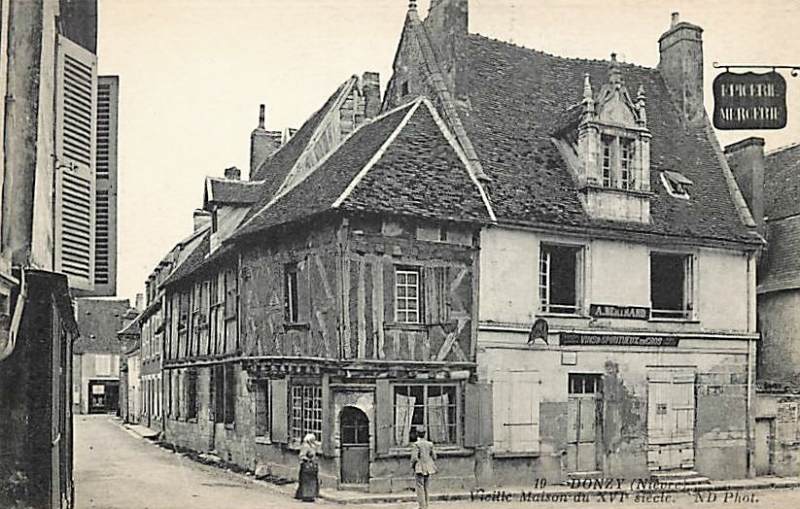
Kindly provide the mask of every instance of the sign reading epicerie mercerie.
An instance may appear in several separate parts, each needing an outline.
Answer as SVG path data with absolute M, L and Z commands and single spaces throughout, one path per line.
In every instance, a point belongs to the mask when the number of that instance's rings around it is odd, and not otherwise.
M 715 98 L 713 121 L 715 128 L 723 130 L 750 129 L 780 129 L 786 126 L 787 116 L 785 79 L 778 72 L 760 73 L 737 73 L 725 72 L 716 77 L 713 83 L 713 93 Z

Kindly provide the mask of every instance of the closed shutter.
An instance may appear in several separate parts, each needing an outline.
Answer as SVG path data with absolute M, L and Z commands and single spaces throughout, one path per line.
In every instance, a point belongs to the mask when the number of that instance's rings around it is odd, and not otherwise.
M 539 373 L 534 371 L 517 371 L 497 370 L 493 378 L 494 438 L 494 447 L 497 452 L 539 452 Z
M 322 402 L 322 427 L 321 431 L 322 437 L 322 450 L 324 455 L 332 457 L 334 453 L 334 449 L 332 437 L 333 427 L 334 410 L 332 406 L 332 401 L 330 387 L 330 374 L 322 374 L 321 396 Z
M 445 267 L 426 267 L 423 271 L 423 276 L 422 287 L 425 297 L 424 306 L 426 323 L 431 324 L 439 324 L 449 321 L 448 304 L 450 298 L 448 284 L 448 269 Z
M 464 413 L 465 419 L 464 446 L 471 447 L 490 446 L 493 442 L 492 384 L 483 382 L 465 385 L 465 402 Z
M 391 447 L 393 434 L 393 400 L 389 380 L 385 379 L 376 379 L 376 405 L 376 420 L 375 424 L 376 428 L 376 449 L 379 454 L 387 453 Z
M 93 282 L 95 245 L 95 149 L 97 94 L 97 73 L 96 56 L 60 35 L 58 41 L 56 80 L 56 177 L 55 230 L 55 270 L 68 275 L 71 285 L 83 289 L 92 289 Z
M 288 396 L 288 379 L 284 378 L 279 380 L 272 380 L 270 390 L 272 401 L 272 429 L 271 438 L 273 442 L 280 443 L 288 443 L 288 432 L 287 428 L 288 418 L 287 404 Z

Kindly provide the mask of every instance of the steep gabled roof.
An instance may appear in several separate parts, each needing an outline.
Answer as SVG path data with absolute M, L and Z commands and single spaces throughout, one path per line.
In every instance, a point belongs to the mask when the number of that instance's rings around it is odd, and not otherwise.
M 458 148 L 428 101 L 419 99 L 383 115 L 357 129 L 340 147 L 323 160 L 305 180 L 274 199 L 234 234 L 233 239 L 279 225 L 308 218 L 333 209 L 420 216 L 434 219 L 468 222 L 490 222 L 492 218 L 488 203 Z
M 205 200 L 207 203 L 228 204 L 252 204 L 257 202 L 263 193 L 264 181 L 251 181 L 233 180 L 215 177 L 206 177 Z
M 210 251 L 210 229 L 204 228 L 200 235 L 184 246 L 180 253 L 176 262 L 175 267 L 170 275 L 161 285 L 165 287 L 182 279 L 187 275 L 192 273 L 203 261 Z
M 77 354 L 84 353 L 120 353 L 123 345 L 117 337 L 117 332 L 123 325 L 130 307 L 128 299 L 77 298 L 75 302 L 76 318 L 80 334 L 73 344 L 73 352 Z
M 766 154 L 764 182 L 765 214 L 769 220 L 773 220 L 800 214 L 800 159 L 800 143 L 790 146 L 781 148 Z
M 499 222 L 526 224 L 550 223 L 555 225 L 586 226 L 739 242 L 758 242 L 756 238 L 740 219 L 718 156 L 705 128 L 684 127 L 672 100 L 659 70 L 621 64 L 622 76 L 629 90 L 635 90 L 642 84 L 647 94 L 648 127 L 652 133 L 651 152 L 651 224 L 643 224 L 592 220 L 583 209 L 575 183 L 551 137 L 570 121 L 572 108 L 580 103 L 584 75 L 589 74 L 593 84 L 607 83 L 609 62 L 563 58 L 471 34 L 466 39 L 463 58 L 467 98 L 459 102 L 462 120 L 487 175 L 491 178 L 490 195 Z M 661 169 L 679 171 L 693 182 L 690 201 L 670 197 L 659 181 Z

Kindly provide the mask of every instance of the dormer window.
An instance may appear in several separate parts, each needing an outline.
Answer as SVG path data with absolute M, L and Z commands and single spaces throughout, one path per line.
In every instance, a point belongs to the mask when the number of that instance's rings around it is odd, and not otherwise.
M 664 170 L 661 174 L 661 181 L 670 196 L 682 199 L 690 199 L 688 188 L 693 184 L 692 181 L 679 172 Z
M 630 138 L 605 135 L 601 135 L 601 142 L 602 146 L 601 153 L 602 186 L 606 188 L 617 188 L 630 191 L 633 187 L 634 153 L 635 149 L 634 140 Z

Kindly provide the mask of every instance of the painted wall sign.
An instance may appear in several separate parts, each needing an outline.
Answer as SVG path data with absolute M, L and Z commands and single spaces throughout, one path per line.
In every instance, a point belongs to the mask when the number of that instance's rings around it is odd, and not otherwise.
M 638 319 L 645 320 L 649 319 L 650 313 L 650 309 L 647 307 L 629 306 L 590 304 L 590 316 L 597 318 L 609 318 L 632 319 Z
M 713 123 L 716 128 L 721 130 L 752 129 L 780 129 L 785 127 L 787 122 L 786 89 L 785 79 L 778 72 L 760 73 L 738 73 L 724 72 L 716 77 L 713 83 L 714 105 Z
M 562 332 L 560 335 L 560 346 L 630 346 L 653 347 L 677 347 L 679 342 L 679 338 L 670 336 L 632 335 L 594 334 Z

